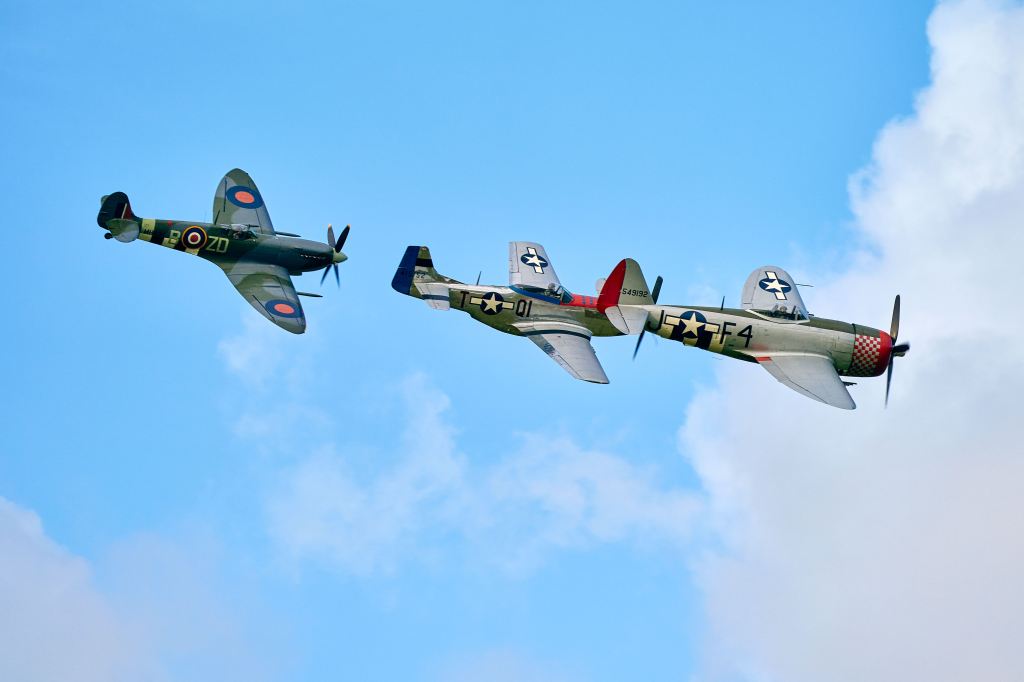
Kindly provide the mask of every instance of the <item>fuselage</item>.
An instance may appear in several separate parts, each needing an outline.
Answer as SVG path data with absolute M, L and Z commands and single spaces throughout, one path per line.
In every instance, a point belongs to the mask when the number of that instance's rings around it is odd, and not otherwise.
M 560 321 L 571 322 L 584 326 L 595 336 L 616 336 L 621 334 L 597 308 L 597 297 L 574 295 L 558 298 L 541 294 L 518 287 L 453 284 L 448 289 L 450 308 L 461 310 L 480 322 L 505 333 L 520 335 L 521 331 L 514 325 L 526 322 Z
M 138 239 L 195 255 L 225 267 L 240 261 L 267 263 L 284 267 L 292 275 L 323 269 L 335 260 L 335 251 L 328 244 L 291 236 L 257 234 L 244 225 L 230 226 L 159 219 L 139 219 L 140 228 Z
M 743 309 L 649 305 L 641 307 L 648 311 L 647 329 L 665 338 L 741 360 L 756 362 L 773 354 L 788 353 L 824 355 L 832 360 L 838 373 L 844 376 L 876 376 L 885 372 L 893 346 L 891 337 L 885 332 L 871 327 L 815 317 L 796 320 Z

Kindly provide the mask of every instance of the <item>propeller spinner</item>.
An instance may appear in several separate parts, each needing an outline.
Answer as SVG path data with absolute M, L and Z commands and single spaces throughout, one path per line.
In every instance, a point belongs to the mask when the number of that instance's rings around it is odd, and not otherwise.
M 340 238 L 336 242 L 332 225 L 329 224 L 327 232 L 327 242 L 333 251 L 332 261 L 325 268 L 321 280 L 321 285 L 324 283 L 329 271 L 333 268 L 334 273 L 338 286 L 340 286 L 340 277 L 338 267 L 339 263 L 348 259 L 342 251 L 350 230 L 350 225 L 346 225 L 341 234 Z

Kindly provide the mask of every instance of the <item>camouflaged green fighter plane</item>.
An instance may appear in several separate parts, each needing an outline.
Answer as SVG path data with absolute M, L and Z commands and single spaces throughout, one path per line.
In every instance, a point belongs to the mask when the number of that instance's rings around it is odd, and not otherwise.
M 589 341 L 594 336 L 616 336 L 622 334 L 601 311 L 612 304 L 603 299 L 602 280 L 597 284 L 602 296 L 595 297 L 572 294 L 561 285 L 543 247 L 532 242 L 511 242 L 509 248 L 510 285 L 506 287 L 463 283 L 441 275 L 434 269 L 429 250 L 426 246 L 408 246 L 393 279 L 392 287 L 400 293 L 422 299 L 432 308 L 442 310 L 454 308 L 467 312 L 476 320 L 505 333 L 527 337 L 576 379 L 607 385 L 609 381 Z M 621 289 L 634 292 L 626 301 L 639 304 L 653 303 L 644 281 L 634 279 L 641 272 L 635 261 L 623 260 L 616 269 L 631 265 L 619 283 Z
M 296 234 L 275 231 L 261 195 L 251 177 L 241 169 L 234 169 L 225 176 L 218 186 L 213 204 L 213 223 L 205 223 L 137 217 L 133 212 L 127 196 L 121 191 L 102 197 L 97 223 L 107 231 L 104 238 L 127 242 L 139 239 L 198 256 L 219 265 L 242 296 L 267 319 L 289 332 L 300 334 L 305 331 L 306 321 L 298 296 L 320 297 L 319 294 L 296 292 L 290 276 L 323 269 L 321 285 L 332 267 L 339 286 L 338 264 L 348 259 L 341 251 L 351 228 L 347 225 L 336 242 L 332 226 L 327 227 L 327 244 L 304 239 Z
M 896 344 L 899 329 L 900 297 L 896 295 L 890 333 L 865 326 L 818 318 L 808 313 L 792 277 L 783 268 L 766 265 L 750 273 L 743 289 L 740 310 L 718 307 L 682 307 L 656 304 L 661 277 L 656 284 L 652 303 L 639 304 L 624 297 L 608 297 L 609 308 L 603 309 L 610 322 L 622 333 L 639 335 L 634 355 L 639 349 L 645 330 L 692 346 L 738 359 L 758 363 L 780 382 L 801 394 L 832 406 L 852 410 L 856 406 L 847 389 L 851 384 L 840 377 L 871 377 L 886 373 L 886 403 L 889 395 L 894 359 L 905 355 L 911 346 L 907 343 Z M 606 288 L 618 292 L 627 268 L 621 266 L 609 276 Z

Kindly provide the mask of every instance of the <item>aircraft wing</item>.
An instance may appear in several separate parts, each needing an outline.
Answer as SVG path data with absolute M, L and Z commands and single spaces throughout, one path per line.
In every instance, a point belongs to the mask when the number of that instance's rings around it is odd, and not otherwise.
M 609 381 L 590 342 L 591 332 L 582 326 L 561 322 L 523 322 L 515 325 L 522 335 L 527 337 L 571 375 L 577 379 L 594 383 L 607 384 Z
M 783 354 L 764 356 L 756 356 L 757 361 L 780 382 L 799 393 L 818 401 L 838 408 L 852 410 L 856 406 L 845 385 L 837 373 L 832 361 L 825 356 L 812 354 Z
M 221 225 L 248 225 L 255 232 L 266 235 L 276 234 L 262 197 L 252 178 L 244 171 L 236 168 L 227 173 L 218 185 L 213 204 L 213 223 Z
M 793 277 L 782 268 L 775 266 L 764 266 L 755 270 L 748 276 L 743 289 L 741 299 L 741 308 L 765 311 L 780 310 L 784 307 L 786 312 L 791 314 L 795 311 L 807 318 L 807 310 Z
M 270 321 L 289 332 L 300 334 L 305 331 L 306 323 L 302 307 L 287 270 L 281 266 L 241 261 L 224 267 L 225 273 L 231 282 L 243 297 L 259 312 Z
M 509 242 L 509 266 L 510 284 L 514 286 L 521 285 L 526 285 L 546 288 L 553 283 L 557 287 L 560 283 L 543 247 L 539 244 L 528 242 Z

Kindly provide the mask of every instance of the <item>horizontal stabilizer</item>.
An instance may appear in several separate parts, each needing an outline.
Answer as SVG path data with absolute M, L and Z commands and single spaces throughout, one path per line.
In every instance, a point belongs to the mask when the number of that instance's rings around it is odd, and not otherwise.
M 138 238 L 140 231 L 140 224 L 134 220 L 112 219 L 107 222 L 107 228 L 116 240 L 125 243 L 131 242 Z
M 609 320 L 617 330 L 626 335 L 633 335 L 640 334 L 645 328 L 648 317 L 648 312 L 644 307 L 626 305 L 628 306 L 613 306 L 608 308 L 604 311 Z
M 429 307 L 439 310 L 448 310 L 450 307 L 449 292 L 450 286 L 444 283 L 416 282 L 414 285 L 415 289 L 419 292 L 419 296 L 426 302 Z

